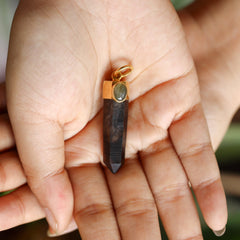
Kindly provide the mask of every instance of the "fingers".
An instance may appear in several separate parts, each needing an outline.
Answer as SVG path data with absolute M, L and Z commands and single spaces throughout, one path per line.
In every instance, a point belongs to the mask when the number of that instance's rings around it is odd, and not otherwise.
M 11 193 L 0 198 L 0 231 L 8 229 L 19 225 L 37 220 L 38 220 L 45 217 L 45 214 L 43 210 L 40 206 L 37 200 L 30 190 L 27 186 L 24 186 Z
M 14 189 L 26 183 L 26 178 L 24 172 L 17 154 L 16 151 L 9 151 L 11 152 L 7 152 L 0 154 L 0 192 L 2 192 Z
M 153 144 L 167 138 L 168 135 L 167 130 L 175 117 L 179 115 L 187 109 L 191 109 L 191 104 L 197 101 L 198 97 L 191 96 L 189 90 L 184 89 L 179 95 L 175 94 L 169 98 L 169 86 L 176 94 L 179 88 L 183 89 L 183 85 L 192 78 L 192 74 L 186 76 L 187 81 L 177 80 L 168 82 L 155 88 L 129 105 L 129 119 L 127 141 L 126 156 L 130 157 L 140 150 L 145 150 Z M 205 219 L 211 228 L 215 230 L 219 230 L 225 227 L 227 216 L 225 197 L 219 178 L 219 173 L 218 168 L 214 154 L 210 147 L 210 150 L 204 149 L 202 157 L 198 157 L 198 161 L 195 161 L 196 157 L 192 156 L 192 161 L 188 161 L 188 168 L 183 160 L 184 169 L 193 185 L 197 198 Z M 169 131 L 177 152 L 180 157 L 184 155 L 179 152 L 180 147 L 188 147 L 191 142 L 197 145 L 203 143 L 209 143 L 209 137 L 207 133 L 206 124 L 201 111 L 199 115 L 195 116 L 195 120 L 186 118 L 183 118 L 177 122 L 173 123 Z M 84 129 L 84 136 L 80 133 L 77 137 L 76 145 L 70 151 L 78 148 L 82 150 L 81 155 L 85 161 L 93 159 L 93 156 L 101 161 L 102 151 L 101 147 L 94 148 L 85 143 L 85 140 L 91 141 L 92 138 L 101 139 L 101 118 L 96 118 Z M 212 188 L 204 187 L 201 190 L 196 188 L 200 182 L 206 180 L 217 179 Z M 186 189 L 187 176 L 184 183 L 180 180 L 189 202 L 190 198 Z M 184 97 L 185 102 L 184 109 L 180 110 L 181 106 L 178 99 Z M 199 226 L 199 221 L 195 220 L 195 226 Z M 186 153 L 191 152 L 191 149 L 186 148 Z M 94 125 L 94 134 L 90 127 Z M 192 207 L 192 219 L 195 216 Z M 181 121 L 185 127 L 178 125 Z M 166 108 L 170 111 L 165 115 Z M 200 234 L 196 231 L 191 234 Z M 178 211 L 177 207 L 175 210 Z
M 49 224 L 54 232 L 63 232 L 71 220 L 73 207 L 73 199 L 71 185 L 66 171 L 64 168 L 65 157 L 64 159 L 64 141 L 62 129 L 58 124 L 42 118 L 39 116 L 32 116 L 31 121 L 27 123 L 28 120 L 21 121 L 18 117 L 13 118 L 13 123 L 19 155 L 21 160 L 27 177 L 28 183 L 33 193 L 35 194 L 44 210 Z
M 201 228 L 198 215 L 193 197 L 183 168 L 169 139 L 165 139 L 156 143 L 155 143 L 140 153 L 141 161 L 157 205 L 159 214 L 169 239 L 194 239 L 198 240 L 203 239 L 201 232 Z
M 0 198 L 0 231 L 2 231 L 20 225 L 38 220 L 45 217 L 44 211 L 41 207 L 36 198 L 27 185 L 26 185 L 13 192 Z M 47 234 L 52 237 L 55 236 L 59 236 L 73 231 L 77 229 L 76 223 L 73 218 L 65 231 L 57 234 L 57 235 L 48 230 Z
M 192 102 L 196 101 L 196 89 L 192 90 L 190 86 L 192 86 L 192 76 L 195 71 L 191 70 L 179 78 L 170 80 L 157 86 L 147 93 L 130 104 L 129 111 L 129 117 L 127 138 L 126 155 L 128 157 L 140 150 L 143 150 L 152 144 L 167 137 L 167 130 L 176 116 L 186 109 L 188 109 L 192 106 Z
M 5 87 L 5 83 L 3 82 L 4 83 L 0 83 L 0 113 L 3 112 L 7 111 L 6 110 L 6 102 Z
M 216 159 L 210 142 L 206 121 L 200 104 L 198 104 L 189 112 L 173 123 L 169 130 L 173 144 L 181 160 L 185 170 L 193 188 L 204 217 L 209 227 L 216 231 L 223 229 L 227 222 L 227 209 L 225 196 Z
M 15 145 L 14 137 L 13 134 L 10 122 L 7 114 L 5 113 L 0 115 L 0 151 L 4 151 L 8 149 L 9 149 Z
M 100 164 L 92 164 L 79 167 L 76 167 L 69 169 L 69 174 L 72 182 L 74 193 L 74 201 L 75 205 L 74 210 L 74 216 L 80 232 L 80 234 L 83 240 L 88 239 L 96 239 L 100 240 L 111 239 L 121 239 L 118 228 L 114 213 L 112 206 L 111 200 L 105 178 L 101 168 Z
M 157 240 L 161 239 L 158 217 L 157 209 L 154 200 L 143 171 L 139 162 L 137 158 L 132 159 L 126 159 L 124 167 L 117 173 L 119 174 L 114 175 L 107 169 L 105 169 L 108 182 L 117 218 L 121 233 L 122 239 L 133 240 L 149 239 L 153 240 Z

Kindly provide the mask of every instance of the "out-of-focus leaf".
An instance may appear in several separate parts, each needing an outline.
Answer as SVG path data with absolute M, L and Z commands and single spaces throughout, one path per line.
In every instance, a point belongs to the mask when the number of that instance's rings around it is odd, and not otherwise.
M 194 0 L 171 0 L 174 6 L 177 10 L 181 9 L 192 3 Z
M 231 124 L 221 144 L 216 153 L 217 159 L 218 159 L 220 163 L 226 163 L 230 164 L 232 162 L 239 161 L 240 163 L 240 124 L 238 123 L 233 123 L 235 124 Z

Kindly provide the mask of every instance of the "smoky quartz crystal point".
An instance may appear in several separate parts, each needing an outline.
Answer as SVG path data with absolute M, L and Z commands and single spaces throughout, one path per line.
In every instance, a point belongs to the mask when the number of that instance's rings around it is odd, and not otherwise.
M 110 169 L 112 173 L 116 173 L 124 163 L 125 157 L 126 134 L 127 130 L 128 108 L 128 100 L 119 103 L 112 99 L 104 99 L 103 116 L 104 114 L 103 125 L 103 137 L 104 141 L 103 152 L 103 156 L 104 162 L 109 169 Z

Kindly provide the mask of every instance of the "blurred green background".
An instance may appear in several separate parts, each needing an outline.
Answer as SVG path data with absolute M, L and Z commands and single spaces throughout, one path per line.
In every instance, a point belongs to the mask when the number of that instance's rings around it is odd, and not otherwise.
M 219 239 L 224 240 L 240 240 L 240 163 L 240 113 L 237 113 L 221 145 L 216 153 L 218 159 L 224 185 L 227 196 L 229 214 L 229 218 L 225 235 L 219 238 L 214 236 L 211 230 L 205 224 L 201 217 L 202 226 L 204 239 L 211 240 Z M 0 0 L 0 74 L 4 75 L 4 69 L 7 52 L 7 45 L 11 21 L 14 13 L 14 10 L 17 4 L 17 0 Z M 1 232 L 0 233 L 0 239 L 6 239 L 11 240 L 15 239 L 22 240 L 39 240 L 50 239 L 46 237 L 47 225 L 45 219 L 36 222 L 17 227 L 13 229 Z M 192 0 L 171 0 L 176 9 L 180 9 L 194 1 Z M 64 240 L 75 240 L 80 239 L 78 232 L 77 231 L 55 239 Z M 162 227 L 162 232 L 163 240 L 167 240 L 166 235 Z

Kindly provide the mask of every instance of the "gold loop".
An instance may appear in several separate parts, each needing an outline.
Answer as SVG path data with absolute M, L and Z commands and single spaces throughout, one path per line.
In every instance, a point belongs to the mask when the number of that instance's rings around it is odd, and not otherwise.
M 125 77 L 131 73 L 133 69 L 132 66 L 128 65 L 124 65 L 126 66 L 123 66 L 119 68 L 112 73 L 112 80 L 116 81 L 120 81 L 121 79 Z

